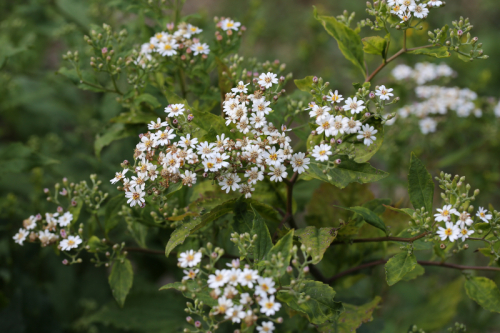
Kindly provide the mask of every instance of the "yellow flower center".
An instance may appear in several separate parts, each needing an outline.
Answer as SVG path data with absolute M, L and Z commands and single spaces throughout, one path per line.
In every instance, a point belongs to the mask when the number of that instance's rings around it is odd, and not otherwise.
M 230 21 L 227 23 L 227 27 L 233 27 L 234 25 L 234 23 Z
M 452 235 L 452 229 L 449 228 L 445 230 L 445 235 L 449 236 Z
M 323 156 L 324 154 L 325 156 L 326 152 L 325 150 L 321 150 L 319 153 L 319 155 Z
M 463 235 L 467 235 L 468 231 L 466 229 L 462 229 L 461 232 Z
M 449 211 L 448 210 L 444 210 L 442 213 L 443 216 L 448 216 L 449 215 Z
M 172 48 L 173 47 L 169 44 L 165 44 L 164 49 L 167 50 L 171 50 Z
M 75 244 L 75 241 L 73 240 L 68 240 L 68 245 L 71 246 Z
M 134 193 L 132 197 L 133 197 L 134 200 L 138 200 L 140 198 L 140 194 L 138 193 Z
M 265 306 L 267 309 L 272 309 L 274 304 L 273 302 L 267 302 L 266 301 Z
M 210 162 L 207 163 L 207 168 L 213 168 L 214 164 Z

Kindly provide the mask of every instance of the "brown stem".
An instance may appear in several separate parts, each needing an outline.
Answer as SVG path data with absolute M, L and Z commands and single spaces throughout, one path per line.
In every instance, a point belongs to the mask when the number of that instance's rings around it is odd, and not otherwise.
M 446 263 L 442 262 L 424 261 L 419 260 L 417 263 L 424 266 L 436 266 L 454 269 L 461 270 L 472 270 L 495 271 L 500 271 L 500 267 L 478 266 L 468 266 L 453 264 Z M 330 283 L 340 278 L 350 274 L 357 271 L 382 264 L 384 264 L 388 261 L 384 259 L 380 259 L 375 261 L 363 264 L 349 269 L 339 273 L 327 279 L 327 283 Z
M 345 242 L 341 242 L 339 241 L 331 243 L 331 245 L 336 245 L 352 243 L 357 243 L 378 242 L 393 241 L 411 243 L 426 236 L 429 232 L 425 232 L 421 234 L 410 238 L 394 237 L 391 236 L 374 238 L 364 238 L 352 239 Z

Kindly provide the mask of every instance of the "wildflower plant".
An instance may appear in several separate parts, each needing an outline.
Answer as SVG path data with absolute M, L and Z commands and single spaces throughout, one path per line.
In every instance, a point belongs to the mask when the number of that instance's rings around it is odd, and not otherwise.
M 397 115 L 388 111 L 400 100 L 396 91 L 388 85 L 372 83 L 386 65 L 405 53 L 443 58 L 456 54 L 464 61 L 486 59 L 467 18 L 429 32 L 429 45 L 407 48 L 407 31 L 422 28 L 422 23 L 443 5 L 442 1 L 395 0 L 367 2 L 368 17 L 350 28 L 354 15 L 320 16 L 314 8 L 314 17 L 334 39 L 345 57 L 364 74 L 364 82 L 336 88 L 320 77 L 311 76 L 293 81 L 299 92 L 291 96 L 287 91 L 291 75 L 284 73 L 286 66 L 278 61 L 262 63 L 236 55 L 245 27 L 232 18 L 216 18 L 212 42 L 201 28 L 180 16 L 180 0 L 174 8 L 143 4 L 156 20 L 155 32 L 145 41 L 124 31 L 114 32 L 111 26 L 95 27 L 85 39 L 90 49 L 63 55 L 72 67 L 59 70 L 83 89 L 114 94 L 123 111 L 95 142 L 96 155 L 118 138 L 135 137 L 137 142 L 110 180 L 118 193 L 110 198 L 98 188 L 102 184 L 92 175 L 92 184 L 57 183 L 53 192 L 46 190 L 48 200 L 57 205 L 56 212 L 29 216 L 13 239 L 18 245 L 35 241 L 68 255 L 63 264 L 80 264 L 84 252 L 92 253 L 94 265 L 110 267 L 109 282 L 114 297 L 122 307 L 133 284 L 132 251 L 176 257 L 180 280 L 164 285 L 161 290 L 177 290 L 190 300 L 186 305 L 185 332 L 272 332 L 292 321 L 310 332 L 353 331 L 370 318 L 381 302 L 379 295 L 362 306 L 339 301 L 332 284 L 346 275 L 383 263 L 388 286 L 423 275 L 425 265 L 462 270 L 466 278 L 465 287 L 468 296 L 487 310 L 500 312 L 500 292 L 492 280 L 469 273 L 478 270 L 498 272 L 500 214 L 492 207 L 476 207 L 472 204 L 480 192 L 464 182 L 466 178 L 442 173 L 436 179 L 442 191 L 440 204 L 434 198 L 434 182 L 421 161 L 412 153 L 408 178 L 408 194 L 413 208 L 403 208 L 382 199 L 345 206 L 329 202 L 338 211 L 347 212 L 347 220 L 338 219 L 321 226 L 298 216 L 294 187 L 314 181 L 343 192 L 357 184 L 373 183 L 388 176 L 368 163 L 384 143 L 384 126 Z M 389 244 L 366 256 L 357 265 L 325 277 L 334 261 L 342 262 L 343 256 L 331 257 L 335 248 L 382 242 Z M 464 266 L 446 262 L 468 248 L 471 241 L 485 245 L 479 251 L 491 259 L 490 266 Z M 398 221 L 410 224 L 397 232 L 382 217 L 386 209 L 397 212 Z M 364 54 L 379 55 L 382 64 L 368 73 Z M 147 248 L 153 233 L 165 251 Z M 366 26 L 385 35 L 359 36 Z M 399 69 L 398 77 L 411 77 L 411 69 Z M 473 93 L 458 92 L 465 102 L 474 99 Z M 450 76 L 453 71 L 441 64 L 442 76 Z M 370 238 L 358 237 L 363 227 L 369 229 Z M 84 205 L 90 218 L 86 221 L 79 217 Z M 396 43 L 403 46 L 390 57 L 389 53 Z M 421 88 L 417 94 L 438 99 Z M 158 13 L 173 9 L 168 19 Z M 399 249 L 388 250 L 390 244 L 399 244 Z M 451 109 L 465 106 L 452 104 Z

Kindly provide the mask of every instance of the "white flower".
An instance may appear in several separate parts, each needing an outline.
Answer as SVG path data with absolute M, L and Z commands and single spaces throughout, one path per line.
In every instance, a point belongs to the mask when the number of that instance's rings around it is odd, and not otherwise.
M 312 156 L 318 161 L 326 161 L 328 160 L 330 155 L 332 155 L 331 148 L 331 146 L 326 144 L 322 144 L 314 147 Z
M 220 24 L 221 29 L 225 31 L 230 30 L 238 31 L 239 26 L 240 28 L 241 23 L 239 22 L 235 22 L 232 20 L 228 18 L 223 20 L 222 20 Z
M 192 135 L 188 134 L 184 137 L 183 135 L 180 139 L 178 143 L 180 147 L 187 149 L 190 148 L 195 148 L 196 144 L 198 143 L 198 139 L 196 138 L 191 138 L 191 136 Z
M 170 35 L 168 33 L 164 32 L 157 32 L 159 33 L 155 33 L 155 35 L 150 39 L 150 43 L 157 45 L 161 42 L 164 42 L 168 40 Z
M 31 230 L 35 228 L 36 226 L 36 221 L 37 221 L 36 217 L 32 215 L 27 219 L 23 221 L 23 225 L 27 230 Z
M 300 152 L 293 155 L 290 163 L 291 163 L 294 172 L 298 172 L 299 174 L 304 173 L 305 169 L 309 169 L 308 164 L 310 164 L 310 159 L 305 157 L 305 153 L 301 152 Z
M 192 172 L 191 172 L 188 170 L 186 170 L 184 174 L 181 174 L 182 181 L 183 185 L 187 186 L 191 186 L 196 183 L 197 179 L 197 177 L 196 173 Z
M 109 181 L 112 182 L 110 183 L 114 184 L 122 179 L 123 179 L 124 175 L 128 172 L 128 169 L 126 168 L 121 172 L 119 172 L 115 173 L 115 177 Z
M 68 238 L 61 241 L 59 245 L 60 246 L 62 251 L 70 251 L 70 250 L 78 247 L 78 245 L 82 243 L 82 239 L 78 235 L 76 236 L 68 236 Z
M 263 73 L 259 76 L 258 84 L 266 88 L 266 89 L 272 87 L 273 84 L 277 84 L 278 83 L 278 79 L 276 74 L 269 72 L 267 74 Z
M 315 129 L 318 134 L 322 134 L 324 132 L 326 136 L 331 136 L 332 134 L 331 130 L 332 128 L 332 124 L 334 120 L 334 117 L 332 117 L 329 114 L 316 118 L 316 122 L 319 126 Z
M 139 186 L 140 186 L 143 191 L 145 187 L 145 183 L 148 178 L 148 174 L 146 173 L 139 173 L 141 172 L 137 173 L 137 177 L 135 176 L 131 176 L 132 180 L 130 182 L 130 186 L 134 187 Z
M 241 305 L 236 305 L 226 311 L 226 314 L 225 319 L 231 319 L 232 323 L 240 323 L 241 321 L 241 319 L 245 318 L 246 314 L 243 310 L 243 306 Z
M 452 205 L 445 205 L 442 209 L 438 209 L 436 210 L 440 213 L 433 215 L 435 216 L 435 220 L 436 222 L 440 222 L 442 221 L 447 222 L 451 220 L 451 214 L 458 214 L 457 210 L 453 208 L 452 209 Z
M 188 33 L 191 35 L 198 34 L 202 32 L 203 30 L 197 27 L 190 24 L 188 24 L 187 29 Z M 184 37 L 186 38 L 190 38 L 190 36 L 188 37 Z
M 156 47 L 156 44 L 149 42 L 150 43 L 145 43 L 141 45 L 141 52 L 139 53 L 143 54 L 148 55 L 154 51 L 155 51 Z
M 442 5 L 444 3 L 440 0 L 430 0 L 428 3 L 429 6 L 434 7 L 438 7 Z
M 175 40 L 170 40 L 172 41 L 160 42 L 157 46 L 157 50 L 160 55 L 165 56 L 172 56 L 176 54 L 177 54 L 176 48 L 177 50 L 178 46 L 179 45 L 175 43 Z
M 204 171 L 207 172 L 211 171 L 212 172 L 216 172 L 218 169 L 216 161 L 214 158 L 211 158 L 207 159 L 202 162 L 204 167 Z
M 258 272 L 257 270 L 253 270 L 251 269 L 245 268 L 241 273 L 239 277 L 239 282 L 241 286 L 248 286 L 249 288 L 253 288 L 254 284 L 259 277 Z
M 348 127 L 348 123 L 349 119 L 345 117 L 338 115 L 339 116 L 332 117 L 331 129 L 330 130 L 331 135 L 336 136 L 340 133 L 340 134 L 344 134 Z
M 399 81 L 402 80 L 404 80 L 411 77 L 413 73 L 413 69 L 409 66 L 402 64 L 403 65 L 398 65 L 393 69 L 391 73 L 394 78 Z
M 345 99 L 341 97 L 343 96 L 341 95 L 339 95 L 337 90 L 335 90 L 335 92 L 330 91 L 329 95 L 327 96 L 327 100 L 333 103 L 340 103 L 340 102 Z
M 478 212 L 477 210 L 476 216 L 480 218 L 483 221 L 487 223 L 489 223 L 489 220 L 491 220 L 492 216 L 491 214 L 487 214 L 488 212 L 487 210 L 482 207 L 479 207 Z
M 236 269 L 240 267 L 240 260 L 238 259 L 234 259 L 230 262 L 232 263 L 226 263 L 227 268 L 228 267 L 231 267 Z
M 389 100 L 390 98 L 390 97 L 394 96 L 393 93 L 390 93 L 394 90 L 391 88 L 386 88 L 385 85 L 381 85 L 376 91 L 376 95 L 379 96 L 380 100 Z
M 358 102 L 357 97 L 352 98 L 350 97 L 344 102 L 346 103 L 343 108 L 344 108 L 345 111 L 349 111 L 350 110 L 352 114 L 356 114 L 360 112 L 365 109 L 365 106 L 363 106 L 364 102 L 365 101 L 359 100 Z
M 157 122 L 151 121 L 150 125 L 149 123 L 148 125 L 148 129 L 153 130 L 157 130 L 163 127 L 168 126 L 168 124 L 167 122 L 163 122 L 162 123 L 161 118 L 157 118 Z
M 328 115 L 328 111 L 332 110 L 331 109 L 330 107 L 326 106 L 319 106 L 315 104 L 312 107 L 311 112 L 310 110 L 309 114 L 311 118 L 317 117 L 315 118 L 321 117 L 325 115 Z
M 126 192 L 126 198 L 128 198 L 127 203 L 128 204 L 132 207 L 136 205 L 142 206 L 145 202 L 144 195 L 145 197 L 145 191 L 144 193 L 140 185 L 135 187 L 136 188 L 132 187 L 131 188 L 130 192 Z
M 14 242 L 22 246 L 25 240 L 29 233 L 27 230 L 21 228 L 13 237 L 14 240 L 16 241 Z
M 418 18 L 424 18 L 428 16 L 429 10 L 426 5 L 427 4 L 416 4 L 418 5 L 414 6 L 413 13 L 414 11 L 414 16 Z
M 210 144 L 206 141 L 201 143 L 196 147 L 198 151 L 198 154 L 200 154 L 202 159 L 210 158 L 214 156 L 214 152 L 212 149 L 214 145 L 214 143 L 210 143 Z
M 459 216 L 459 218 L 457 222 L 457 226 L 458 225 L 462 228 L 464 228 L 466 225 L 469 226 L 473 224 L 473 220 L 470 218 L 470 214 L 465 211 L 461 212 L 463 213 L 455 213 L 455 215 Z
M 258 280 L 259 285 L 257 287 L 256 285 L 255 294 L 259 295 L 262 297 L 267 297 L 267 294 L 273 294 L 277 291 L 274 287 L 275 283 L 272 278 L 264 278 L 260 277 Z
M 58 236 L 50 232 L 46 229 L 47 230 L 41 231 L 39 233 L 39 239 L 42 244 L 42 246 L 46 246 L 48 245 L 59 238 Z
M 226 190 L 226 193 L 229 193 L 230 190 L 235 191 L 240 187 L 238 183 L 242 180 L 241 179 L 238 175 L 234 174 L 229 174 L 225 176 L 223 180 L 219 182 L 219 186 L 220 185 L 222 190 Z
M 251 184 L 241 184 L 240 187 L 240 193 L 244 194 L 245 196 L 245 198 L 249 198 L 252 196 L 252 192 L 255 191 L 255 188 L 252 187 Z
M 419 121 L 419 125 L 422 133 L 425 134 L 432 133 L 436 131 L 436 127 L 437 125 L 436 121 L 431 118 L 428 118 L 428 117 Z
M 259 301 L 259 305 L 261 306 L 260 312 L 265 314 L 267 316 L 271 316 L 275 314 L 281 308 L 281 304 L 277 302 L 275 302 L 275 297 L 273 296 L 268 297 L 270 298 L 264 297 Z
M 264 152 L 265 160 L 266 158 L 266 163 L 271 166 L 273 166 L 280 165 L 283 161 L 284 159 L 282 155 L 282 151 L 280 150 L 276 151 L 276 147 L 273 146 L 268 152 Z
M 215 153 L 214 159 L 215 159 L 216 164 L 217 168 L 225 168 L 229 166 L 230 165 L 229 162 L 225 161 L 226 160 L 230 158 L 230 156 L 229 156 L 224 153 Z
M 228 284 L 233 286 L 237 286 L 242 271 L 238 268 L 234 268 L 234 266 L 232 269 L 227 271 Z M 226 264 L 229 266 L 231 266 L 231 264 Z
M 446 228 L 440 227 L 437 233 L 440 237 L 442 242 L 443 241 L 447 239 L 445 238 L 449 238 L 450 241 L 453 242 L 458 238 L 460 234 L 460 230 L 458 226 L 457 226 L 452 222 L 446 222 Z
M 415 0 L 400 0 L 399 3 L 401 4 L 401 8 L 403 11 L 410 10 L 408 11 L 413 11 L 415 6 Z
M 461 227 L 459 231 L 460 233 L 458 237 L 459 239 L 461 236 L 463 242 L 464 241 L 471 235 L 475 232 L 473 230 L 469 230 L 465 227 Z
M 271 172 L 267 174 L 273 177 L 270 178 L 271 181 L 279 182 L 281 182 L 284 180 L 282 179 L 287 177 L 287 174 L 285 166 L 281 165 L 276 165 L 278 166 L 271 166 L 270 169 Z
M 184 104 L 171 104 L 165 108 L 165 112 L 169 114 L 166 115 L 169 117 L 176 117 L 183 113 L 184 111 Z
M 69 212 L 67 212 L 60 216 L 58 220 L 58 224 L 62 227 L 69 225 L 73 219 L 73 215 Z
M 249 294 L 250 293 L 242 293 L 240 296 L 240 304 L 244 304 L 244 305 L 248 304 L 252 304 L 253 303 L 253 299 L 252 298 Z
M 266 115 L 268 115 L 270 111 L 272 111 L 273 110 L 269 107 L 268 107 L 270 104 L 270 102 L 264 99 L 253 102 L 252 110 L 256 112 L 260 112 Z
M 261 326 L 257 326 L 257 331 L 261 332 L 262 333 L 271 333 L 274 331 L 275 327 L 273 322 L 271 321 L 267 321 L 269 322 L 263 322 L 262 321 Z
M 210 50 L 209 51 L 209 47 L 206 43 L 200 44 L 202 43 L 194 43 L 190 48 L 193 52 L 194 56 L 196 56 L 199 54 L 209 54 Z
M 227 298 L 223 296 L 218 299 L 218 305 L 216 306 L 215 307 L 218 313 L 223 314 L 225 314 L 232 306 L 233 308 L 233 303 L 231 299 L 227 299 Z
M 214 274 L 209 275 L 208 282 L 209 287 L 213 289 L 223 287 L 228 281 L 229 276 L 228 278 L 227 270 L 223 269 L 224 270 L 216 270 Z
M 186 274 L 183 278 L 183 280 L 187 280 L 191 279 L 194 280 L 196 276 L 199 272 L 199 269 L 192 269 L 188 271 L 187 270 L 183 270 L 184 274 Z
M 374 127 L 367 124 L 362 126 L 362 128 L 358 133 L 357 139 L 361 140 L 362 139 L 364 140 L 363 141 L 366 146 L 370 146 L 376 139 L 377 138 L 373 135 L 378 132 Z
M 263 172 L 258 169 L 258 167 L 253 167 L 249 170 L 246 170 L 245 174 L 246 175 L 244 176 L 249 178 L 248 181 L 250 184 L 256 184 L 258 180 L 259 181 L 262 181 L 264 178 Z
M 155 136 L 153 134 L 151 137 L 148 135 L 144 135 L 141 137 L 141 141 L 137 146 L 137 148 L 141 151 L 150 151 L 151 149 L 154 145 Z
M 219 136 L 218 134 L 217 137 L 216 145 L 219 149 L 220 148 L 226 145 L 229 140 L 229 138 L 225 138 L 225 134 L 224 133 Z
M 351 116 L 351 118 L 346 120 L 346 122 L 345 133 L 349 134 L 353 134 L 358 132 L 360 129 L 362 125 L 362 123 L 358 120 L 354 120 Z
M 196 266 L 200 263 L 202 258 L 202 254 L 191 249 L 192 250 L 185 251 L 187 252 L 180 253 L 178 260 L 179 266 L 183 268 L 192 267 Z
M 250 120 L 251 126 L 252 124 L 254 128 L 259 128 L 264 127 L 266 123 L 266 119 L 263 112 L 258 112 L 251 115 Z
M 235 93 L 245 93 L 245 95 L 248 91 L 247 87 L 246 86 L 250 84 L 248 83 L 246 84 L 245 85 L 243 81 L 239 81 L 238 85 L 234 88 L 230 89 Z

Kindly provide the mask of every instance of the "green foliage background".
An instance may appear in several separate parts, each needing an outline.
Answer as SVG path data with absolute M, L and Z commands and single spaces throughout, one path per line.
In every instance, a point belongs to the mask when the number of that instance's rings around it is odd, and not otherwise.
M 104 183 L 104 188 L 113 195 L 116 191 L 108 182 L 122 160 L 131 157 L 136 138 L 123 139 L 105 148 L 98 159 L 94 152 L 94 139 L 104 130 L 110 119 L 123 111 L 112 95 L 80 90 L 57 72 L 61 65 L 61 54 L 70 49 L 86 49 L 83 37 L 92 23 L 100 25 L 104 22 L 116 27 L 124 26 L 131 34 L 146 40 L 151 33 L 144 25 L 144 19 L 125 10 L 124 1 L 84 0 L 21 0 L 0 2 L 0 184 L 0 331 L 8 332 L 170 332 L 184 320 L 182 295 L 157 291 L 160 286 L 181 278 L 174 258 L 137 254 L 131 255 L 135 275 L 133 288 L 124 309 L 118 309 L 109 289 L 106 268 L 95 268 L 85 259 L 83 264 L 66 267 L 52 249 L 26 244 L 22 247 L 13 243 L 12 236 L 27 216 L 47 209 L 42 190 L 65 177 L 76 182 L 95 172 Z M 312 5 L 316 5 L 320 13 L 339 16 L 344 9 L 357 12 L 357 19 L 365 17 L 363 0 L 318 1 L 296 0 L 204 1 L 187 1 L 183 14 L 198 13 L 192 20 L 210 37 L 213 32 L 212 16 L 231 16 L 247 27 L 240 54 L 262 60 L 280 59 L 297 78 L 313 75 L 321 76 L 346 96 L 353 92 L 350 82 L 362 80 L 359 71 L 344 59 L 333 40 L 313 17 Z M 392 173 L 386 180 L 370 187 L 377 197 L 387 197 L 405 207 L 410 203 L 405 190 L 410 151 L 415 151 L 434 176 L 440 170 L 466 176 L 473 186 L 483 190 L 478 205 L 497 204 L 500 194 L 500 155 L 498 125 L 486 117 L 481 119 L 451 117 L 434 135 L 422 136 L 417 126 L 399 127 L 397 123 L 387 131 L 383 146 L 373 162 L 377 168 Z M 374 312 L 375 320 L 360 327 L 356 332 L 403 332 L 413 322 L 433 333 L 454 321 L 464 322 L 471 332 L 500 332 L 500 316 L 480 308 L 466 297 L 460 272 L 427 267 L 424 279 L 401 282 L 390 288 L 386 285 L 383 267 L 377 267 L 370 278 L 360 273 L 336 283 L 337 298 L 354 305 L 362 305 L 382 295 L 382 307 Z M 474 35 L 479 36 L 490 59 L 466 64 L 454 57 L 445 60 L 459 75 L 449 84 L 474 90 L 481 96 L 500 97 L 500 46 L 498 42 L 500 6 L 496 0 L 450 0 L 447 6 L 429 17 L 428 23 L 433 29 L 467 14 L 475 26 Z M 363 192 L 366 198 L 346 199 L 346 194 L 324 184 L 297 184 L 295 198 L 298 210 L 318 228 L 346 213 L 320 203 L 326 197 L 333 197 L 340 206 L 358 206 L 374 197 Z M 334 258 L 320 264 L 327 271 L 348 268 L 361 260 L 361 255 L 376 254 L 384 244 L 329 248 L 324 257 Z M 407 55 L 399 58 L 397 64 L 434 60 Z M 471 263 L 463 259 L 464 264 L 487 264 L 487 260 L 469 254 Z M 374 82 L 391 84 L 387 77 L 392 63 L 385 73 L 379 75 Z M 285 331 L 300 331 L 291 321 L 283 326 Z M 347 188 L 354 194 L 366 188 L 356 184 Z M 412 36 L 423 44 L 427 39 L 426 34 Z M 384 218 L 396 220 L 395 213 L 386 212 Z M 485 274 L 500 284 L 499 275 Z M 162 244 L 150 244 L 161 250 Z

